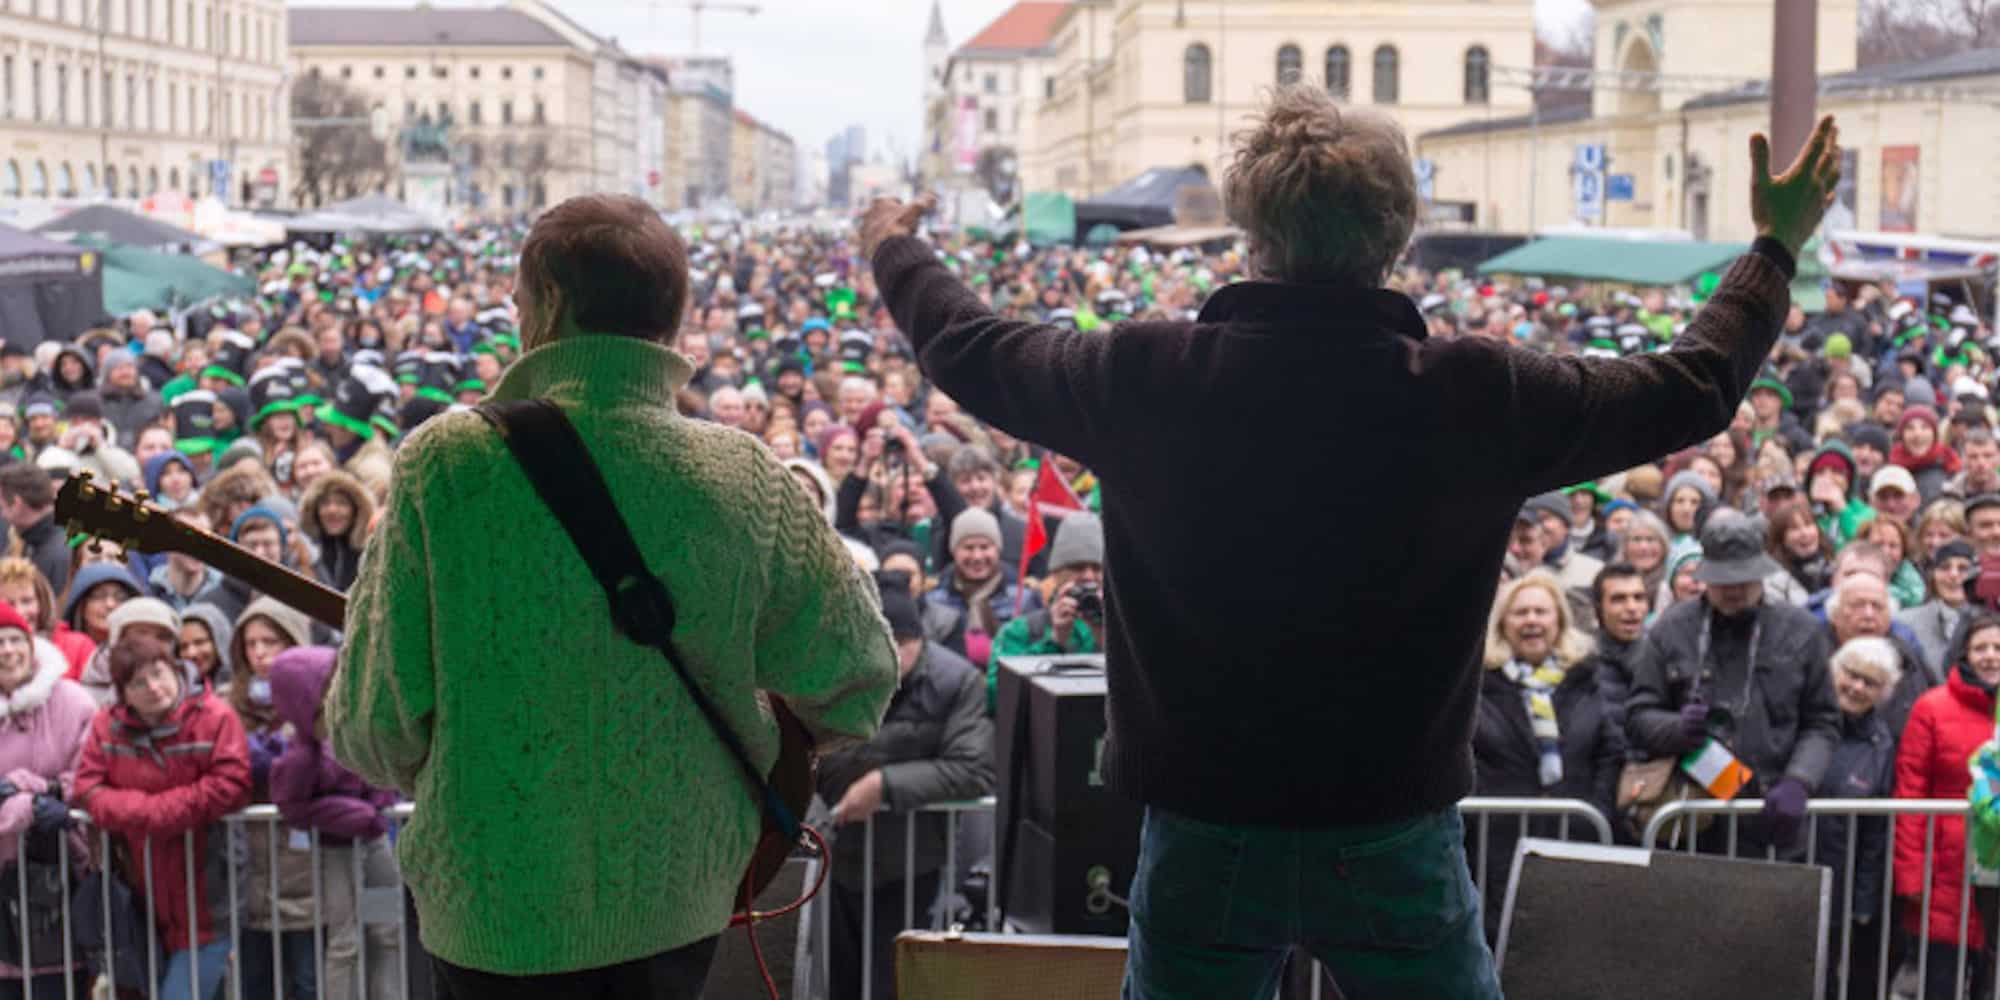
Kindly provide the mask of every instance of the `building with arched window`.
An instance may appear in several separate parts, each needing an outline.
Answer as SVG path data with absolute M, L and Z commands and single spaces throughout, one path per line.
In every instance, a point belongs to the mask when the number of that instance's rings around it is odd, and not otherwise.
M 1526 112 L 1531 106 L 1526 88 L 1501 85 L 1496 67 L 1532 67 L 1534 60 L 1533 0 L 1492 0 L 1476 4 L 1430 0 L 1404 0 L 1357 18 L 1353 5 L 1339 0 L 1304 0 L 1256 4 L 1211 0 L 1075 0 L 1062 9 L 1045 62 L 1053 82 L 1049 93 L 1028 111 L 1036 118 L 1035 146 L 1023 161 L 1027 188 L 1088 197 L 1155 167 L 1202 165 L 1217 179 L 1225 168 L 1232 135 L 1244 127 L 1268 88 L 1286 82 L 1322 87 L 1338 98 L 1388 113 L 1413 134 L 1457 124 L 1468 117 L 1467 52 L 1483 52 L 1481 112 L 1500 116 Z
M 1071 98 L 1074 81 L 1054 77 L 1046 70 L 1055 39 L 1055 26 L 1068 4 L 1038 0 L 1016 3 L 953 47 L 944 18 L 945 3 L 933 0 L 925 49 L 927 68 L 924 97 L 927 154 L 919 166 L 927 184 L 944 191 L 982 189 L 1002 204 L 1018 197 L 1024 157 L 1036 145 L 1036 108 L 1047 100 Z
M 141 176 L 178 169 L 210 176 L 210 161 L 220 159 L 230 164 L 230 204 L 289 201 L 283 179 L 291 130 L 287 105 L 278 99 L 289 67 L 284 0 L 173 0 L 131 4 L 90 0 L 15 0 L 0 4 L 0 162 L 19 161 L 23 178 L 17 197 L 63 199 L 143 196 L 128 182 L 127 165 Z M 46 193 L 36 194 L 31 163 L 44 163 Z M 227 95 L 232 110 L 225 116 L 217 111 L 217 95 Z M 115 195 L 106 161 L 119 166 Z M 277 183 L 260 187 L 254 182 L 266 170 Z M 227 34 L 219 14 L 230 11 Z

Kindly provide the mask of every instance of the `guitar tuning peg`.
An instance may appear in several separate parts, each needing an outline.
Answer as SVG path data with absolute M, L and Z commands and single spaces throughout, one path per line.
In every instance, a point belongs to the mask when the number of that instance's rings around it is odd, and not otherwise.
M 81 521 L 77 519 L 70 519 L 65 524 L 65 531 L 66 535 L 73 536 L 84 534 L 84 528 Z
M 88 470 L 80 470 L 73 474 L 77 479 L 83 483 L 88 484 L 92 482 L 94 475 L 92 471 Z
M 147 490 L 142 488 L 134 491 L 133 495 L 136 500 L 142 503 L 149 503 L 152 499 L 152 494 Z

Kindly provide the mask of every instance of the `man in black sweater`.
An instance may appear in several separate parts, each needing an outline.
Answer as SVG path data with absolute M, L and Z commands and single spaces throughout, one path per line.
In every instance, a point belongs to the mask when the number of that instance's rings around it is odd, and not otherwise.
M 1379 287 L 1407 243 L 1419 206 L 1402 132 L 1384 117 L 1336 106 L 1317 87 L 1282 88 L 1240 146 L 1224 194 L 1260 279 L 1217 290 L 1194 323 L 1131 322 L 1094 334 L 1000 319 L 913 235 L 928 205 L 878 201 L 861 220 L 861 242 L 893 318 L 914 344 L 924 373 L 967 411 L 1008 433 L 1083 461 L 1100 480 L 1105 541 L 1109 734 L 1102 761 L 1110 788 L 1147 806 L 1131 909 L 1126 998 L 1268 996 L 1291 945 L 1307 943 L 1351 996 L 1498 997 L 1498 984 L 1479 927 L 1456 802 L 1472 790 L 1470 739 L 1479 689 L 1481 637 L 1513 522 L 1526 497 L 1642 463 L 1712 436 L 1728 425 L 1784 321 L 1796 253 L 1821 219 L 1839 172 L 1830 118 L 1783 177 L 1770 177 L 1768 143 L 1753 139 L 1753 214 L 1760 236 L 1669 351 L 1608 361 L 1549 356 L 1484 338 L 1431 339 L 1409 298 Z M 1368 533 L 1297 528 L 1367 523 Z M 1280 434 L 1247 433 L 1250 413 Z

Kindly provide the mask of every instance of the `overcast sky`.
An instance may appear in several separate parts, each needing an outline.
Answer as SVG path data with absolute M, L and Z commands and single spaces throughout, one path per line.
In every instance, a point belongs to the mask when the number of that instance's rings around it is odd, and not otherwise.
M 789 133 L 804 148 L 821 148 L 828 137 L 854 122 L 867 128 L 871 152 L 912 155 L 919 141 L 922 44 L 932 0 L 869 0 L 841 4 L 828 0 L 749 0 L 761 9 L 755 16 L 710 8 L 702 18 L 702 52 L 728 55 L 734 57 L 737 106 Z M 691 18 L 685 0 L 554 0 L 557 7 L 597 33 L 616 37 L 626 49 L 638 54 L 683 54 L 690 50 Z M 943 0 L 945 27 L 955 47 L 1011 6 L 1012 0 Z M 1573 24 L 1588 11 L 1588 0 L 1536 0 L 1538 21 L 1547 29 Z M 378 6 L 408 6 L 407 0 L 321 0 L 316 5 L 360 2 Z M 729 0 L 707 0 L 726 7 Z

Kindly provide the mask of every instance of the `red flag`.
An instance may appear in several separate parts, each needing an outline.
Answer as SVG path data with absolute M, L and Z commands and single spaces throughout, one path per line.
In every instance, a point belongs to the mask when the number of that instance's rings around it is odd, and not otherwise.
M 1053 459 L 1045 456 L 1041 462 L 1037 481 L 1031 496 L 1033 502 L 1067 512 L 1086 510 L 1085 506 L 1056 471 Z
M 1036 500 L 1031 496 L 1029 502 L 1029 518 L 1020 561 L 1017 570 L 1017 580 L 1020 584 L 1014 612 L 1019 615 L 1027 592 L 1027 569 L 1032 559 L 1048 545 L 1049 538 L 1042 521 Z

